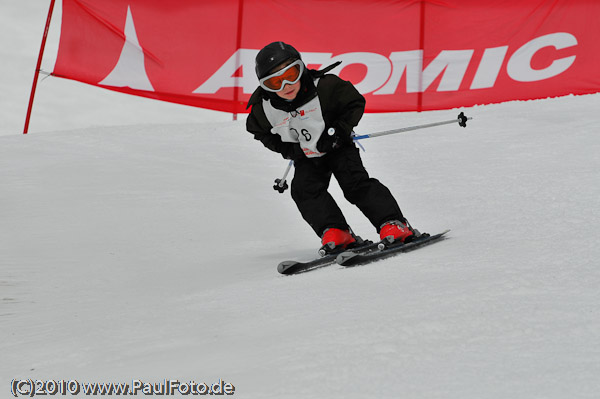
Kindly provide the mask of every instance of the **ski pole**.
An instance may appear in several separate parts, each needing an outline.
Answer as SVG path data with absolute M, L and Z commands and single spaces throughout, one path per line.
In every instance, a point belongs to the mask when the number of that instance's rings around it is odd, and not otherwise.
M 384 131 L 363 135 L 353 136 L 353 141 L 357 142 L 358 145 L 362 147 L 358 141 L 364 139 L 399 133 L 417 130 L 427 128 L 443 125 L 457 123 L 462 127 L 466 127 L 467 121 L 474 119 L 471 117 L 466 117 L 462 111 L 456 119 L 432 123 L 408 127 Z M 275 179 L 275 184 L 272 188 L 282 194 L 288 187 L 286 180 L 286 178 L 294 162 L 290 160 L 282 178 L 280 179 Z M 331 130 L 327 133 L 331 135 L 336 132 Z
M 438 122 L 420 125 L 402 128 L 378 132 L 369 134 L 354 136 L 352 140 L 356 141 L 364 139 L 405 132 L 449 124 L 458 123 L 462 127 L 466 127 L 466 122 L 472 119 L 472 117 L 466 117 L 462 111 L 456 119 Z
M 280 193 L 283 193 L 288 187 L 288 185 L 286 181 L 286 178 L 294 162 L 290 160 L 282 178 L 280 179 L 275 179 L 275 184 L 272 188 Z

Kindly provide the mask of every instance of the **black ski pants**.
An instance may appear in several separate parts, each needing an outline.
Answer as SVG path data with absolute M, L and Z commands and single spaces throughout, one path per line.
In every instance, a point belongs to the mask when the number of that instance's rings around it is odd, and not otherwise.
M 343 214 L 333 198 L 328 191 L 331 175 L 335 176 L 347 200 L 357 206 L 379 232 L 381 224 L 391 220 L 404 220 L 400 207 L 389 190 L 376 179 L 370 177 L 364 167 L 358 149 L 353 144 L 338 149 L 322 157 L 314 158 L 306 158 L 295 162 L 295 169 L 291 189 L 291 195 L 304 219 L 308 222 L 318 236 L 321 237 L 325 229 L 332 227 L 345 229 L 349 227 Z

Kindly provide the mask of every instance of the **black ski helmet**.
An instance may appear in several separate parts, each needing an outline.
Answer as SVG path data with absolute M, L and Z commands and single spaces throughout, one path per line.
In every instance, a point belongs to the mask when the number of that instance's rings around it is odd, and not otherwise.
M 301 60 L 300 53 L 292 46 L 283 42 L 280 41 L 269 44 L 259 51 L 256 57 L 256 64 L 255 68 L 258 79 L 260 79 L 268 75 L 270 71 L 287 60 Z

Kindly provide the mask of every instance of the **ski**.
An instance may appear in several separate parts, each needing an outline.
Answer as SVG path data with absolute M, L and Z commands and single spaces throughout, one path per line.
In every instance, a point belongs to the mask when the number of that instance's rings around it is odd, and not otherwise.
M 336 262 L 341 265 L 347 267 L 357 266 L 373 262 L 374 261 L 390 257 L 401 253 L 410 251 L 439 241 L 443 239 L 445 234 L 451 230 L 446 230 L 438 234 L 432 235 L 425 233 L 416 238 L 411 242 L 404 244 L 391 245 L 386 247 L 384 242 L 379 243 L 380 245 L 379 250 L 361 254 L 349 251 L 343 252 L 336 257 Z
M 277 268 L 278 272 L 285 275 L 299 274 L 300 273 L 306 272 L 336 263 L 337 256 L 342 252 L 338 252 L 332 253 L 310 261 L 305 262 L 290 260 L 280 262 Z M 349 250 L 341 250 L 345 253 L 367 253 L 376 250 L 381 242 L 374 242 L 367 240 L 365 243 Z

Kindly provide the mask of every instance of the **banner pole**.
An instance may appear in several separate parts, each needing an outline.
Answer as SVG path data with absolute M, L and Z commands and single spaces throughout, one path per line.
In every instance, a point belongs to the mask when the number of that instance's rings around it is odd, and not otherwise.
M 36 67 L 29 101 L 23 134 L 27 134 L 32 110 L 35 93 L 36 89 L 44 51 L 50 24 L 54 6 L 56 0 L 51 0 L 48 14 L 41 45 L 39 53 Z
M 420 0 L 420 22 L 419 43 L 419 47 L 422 52 L 421 60 L 421 64 L 419 72 L 419 90 L 417 98 L 417 112 L 421 112 L 423 104 L 423 76 L 425 57 L 425 0 Z
M 240 52 L 239 51 L 241 47 L 242 37 L 242 32 L 243 10 L 244 0 L 238 0 L 238 18 L 237 25 L 236 48 L 236 54 L 237 52 L 236 60 L 236 64 L 239 68 L 241 60 Z M 237 107 L 239 100 L 239 77 L 237 76 L 235 77 L 234 98 L 234 107 Z M 233 121 L 237 121 L 237 112 L 233 112 Z M 246 71 L 243 72 L 246 73 Z

